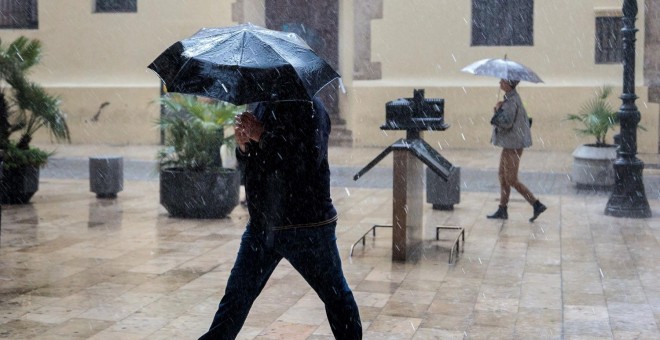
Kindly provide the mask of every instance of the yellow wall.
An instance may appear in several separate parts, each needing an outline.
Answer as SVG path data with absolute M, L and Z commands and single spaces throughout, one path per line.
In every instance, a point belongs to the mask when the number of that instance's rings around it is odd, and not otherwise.
M 489 120 L 498 95 L 498 79 L 463 74 L 459 69 L 474 61 L 484 58 L 507 56 L 532 68 L 545 80 L 544 84 L 521 83 L 519 90 L 534 119 L 534 147 L 568 151 L 590 139 L 575 136 L 573 123 L 564 121 L 567 112 L 576 112 L 600 85 L 614 85 L 613 105 L 618 108 L 622 81 L 622 65 L 595 65 L 594 60 L 595 13 L 620 12 L 622 0 L 535 0 L 534 46 L 498 47 L 471 47 L 471 1 L 441 0 L 383 0 L 383 18 L 371 21 L 371 60 L 382 65 L 382 80 L 352 80 L 355 9 L 363 0 L 340 0 L 339 12 L 340 70 L 348 93 L 340 98 L 341 114 L 354 136 L 354 145 L 386 146 L 404 134 L 396 132 L 383 132 L 378 128 L 384 123 L 386 102 L 400 97 L 411 97 L 414 88 L 425 88 L 427 98 L 445 98 L 446 119 L 452 126 L 447 131 L 426 133 L 425 137 L 431 144 L 473 148 L 487 148 L 490 134 Z M 177 40 L 191 35 L 201 27 L 233 25 L 232 7 L 243 6 L 243 20 L 264 25 L 263 0 L 139 0 L 137 13 L 94 14 L 92 0 L 39 1 L 39 30 L 0 30 L 0 37 L 5 43 L 21 35 L 43 40 L 45 55 L 31 77 L 52 93 L 61 95 L 72 133 L 72 143 L 153 144 L 159 143 L 159 133 L 154 127 L 160 108 L 151 102 L 159 96 L 159 79 L 145 67 L 162 51 Z M 639 133 L 639 152 L 658 152 L 658 104 L 647 103 L 647 88 L 643 85 L 644 11 L 643 1 L 638 1 L 636 80 L 638 99 L 636 103 L 642 114 L 642 123 L 648 131 Z M 90 120 L 104 101 L 111 103 L 102 112 L 97 123 Z M 43 131 L 36 137 L 38 141 L 48 141 L 48 135 Z M 607 136 L 611 142 L 614 131 Z
M 158 54 L 177 40 L 191 35 L 204 26 L 218 26 L 231 25 L 231 2 L 214 0 L 139 0 L 137 13 L 93 13 L 93 1 L 69 0 L 39 1 L 39 30 L 0 30 L 1 39 L 6 43 L 21 35 L 40 39 L 43 43 L 44 54 L 40 65 L 36 66 L 31 79 L 40 83 L 51 93 L 61 96 L 71 132 L 72 143 L 147 144 L 156 144 L 160 141 L 159 133 L 154 126 L 159 114 L 159 107 L 151 102 L 159 96 L 159 78 L 146 67 Z M 110 103 L 101 113 L 97 122 L 90 121 L 104 101 Z M 34 140 L 47 141 L 49 137 L 46 131 L 41 131 Z

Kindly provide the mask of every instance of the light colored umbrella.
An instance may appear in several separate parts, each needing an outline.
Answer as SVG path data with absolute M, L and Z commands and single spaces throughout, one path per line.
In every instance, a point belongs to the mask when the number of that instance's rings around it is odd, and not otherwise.
M 539 76 L 533 71 L 527 67 L 519 63 L 510 60 L 505 56 L 504 60 L 500 58 L 494 59 L 483 59 L 473 63 L 463 68 L 462 71 L 473 74 L 496 77 L 502 79 L 527 81 L 535 83 L 539 83 L 543 82 Z

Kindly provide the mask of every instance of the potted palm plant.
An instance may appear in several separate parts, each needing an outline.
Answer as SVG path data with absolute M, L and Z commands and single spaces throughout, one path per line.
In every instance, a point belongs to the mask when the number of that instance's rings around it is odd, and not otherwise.
M 616 151 L 617 145 L 607 143 L 607 133 L 619 124 L 617 112 L 609 102 L 608 99 L 612 92 L 612 87 L 606 86 L 597 90 L 594 97 L 585 103 L 577 114 L 568 114 L 566 119 L 578 122 L 583 126 L 575 129 L 578 134 L 593 137 L 596 142 L 578 146 L 573 153 L 574 158 L 571 179 L 578 187 L 596 188 L 601 187 L 611 187 L 615 182 L 615 173 L 613 167 L 613 163 L 616 158 Z
M 56 141 L 70 141 L 70 135 L 65 116 L 60 107 L 60 98 L 47 94 L 43 88 L 37 84 L 28 80 L 26 76 L 31 68 L 39 63 L 41 56 L 41 41 L 19 37 L 8 45 L 3 45 L 0 40 L 0 150 L 4 151 L 3 177 L 0 181 L 0 204 L 26 204 L 38 189 L 39 177 L 39 169 L 46 165 L 50 153 L 30 145 L 33 135 L 42 128 L 47 128 Z
M 237 169 L 223 167 L 220 150 L 223 145 L 229 145 L 229 149 L 234 149 L 235 143 L 233 135 L 225 136 L 224 129 L 234 124 L 234 118 L 241 108 L 231 104 L 188 95 L 173 93 L 162 97 L 160 101 L 166 111 L 159 121 L 159 126 L 165 133 L 165 145 L 157 154 L 160 171 L 160 202 L 171 216 L 187 218 L 221 218 L 230 213 L 239 203 L 240 183 L 240 175 Z

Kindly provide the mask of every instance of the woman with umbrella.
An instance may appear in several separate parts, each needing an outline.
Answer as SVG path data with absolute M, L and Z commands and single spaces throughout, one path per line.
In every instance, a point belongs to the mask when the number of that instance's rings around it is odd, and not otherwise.
M 524 148 L 532 146 L 529 118 L 518 93 L 515 89 L 520 80 L 500 79 L 500 89 L 505 92 L 504 100 L 497 102 L 494 108 L 494 114 L 490 122 L 493 127 L 491 141 L 494 145 L 502 147 L 498 174 L 500 185 L 500 202 L 497 211 L 487 217 L 493 219 L 508 219 L 507 207 L 512 186 L 533 206 L 533 215 L 529 221 L 533 222 L 539 215 L 547 209 L 518 178 L 518 173 L 520 161 Z
M 524 149 L 532 145 L 530 126 L 531 122 L 519 96 L 515 88 L 521 80 L 537 83 L 543 82 L 538 75 L 526 66 L 508 59 L 505 54 L 504 59 L 483 59 L 464 67 L 462 71 L 469 73 L 500 78 L 500 90 L 505 92 L 504 101 L 498 101 L 494 108 L 494 114 L 490 122 L 493 127 L 491 143 L 502 148 L 498 174 L 500 185 L 500 203 L 496 212 L 486 217 L 493 219 L 508 219 L 507 207 L 512 186 L 533 206 L 533 215 L 528 221 L 533 222 L 539 215 L 547 209 L 518 178 L 520 159 Z

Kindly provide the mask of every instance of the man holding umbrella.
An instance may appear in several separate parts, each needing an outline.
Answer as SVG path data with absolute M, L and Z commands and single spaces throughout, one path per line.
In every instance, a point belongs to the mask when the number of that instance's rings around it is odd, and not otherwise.
M 296 34 L 270 30 L 249 24 L 239 26 L 202 29 L 194 35 L 169 47 L 148 67 L 157 73 L 170 91 L 211 97 L 236 104 L 258 103 L 252 112 L 244 112 L 236 118 L 237 159 L 244 169 L 246 198 L 250 217 L 222 299 L 209 330 L 199 339 L 234 339 L 242 327 L 252 305 L 280 261 L 285 258 L 302 275 L 323 301 L 333 334 L 337 339 L 362 339 L 362 329 L 358 307 L 343 274 L 335 233 L 337 214 L 330 196 L 330 173 L 328 161 L 328 140 L 330 129 L 330 119 L 322 104 L 315 98 L 316 92 L 340 76 Z
M 263 288 L 272 272 L 282 258 L 287 259 L 317 293 L 325 305 L 327 317 L 334 335 L 338 339 L 362 339 L 362 330 L 358 308 L 343 274 L 335 233 L 337 214 L 330 197 L 330 175 L 327 154 L 328 135 L 330 130 L 329 116 L 318 99 L 311 101 L 279 101 L 259 103 L 253 112 L 246 112 L 240 115 L 235 130 L 238 146 L 237 157 L 245 166 L 247 204 L 250 215 L 250 220 L 243 236 L 237 258 L 228 281 L 226 290 L 209 331 L 199 339 L 233 339 L 240 330 L 252 304 Z

